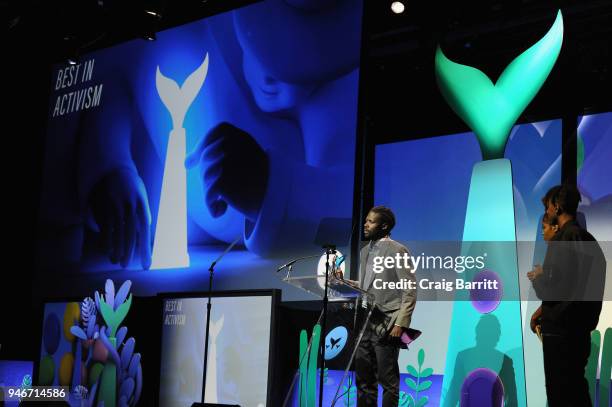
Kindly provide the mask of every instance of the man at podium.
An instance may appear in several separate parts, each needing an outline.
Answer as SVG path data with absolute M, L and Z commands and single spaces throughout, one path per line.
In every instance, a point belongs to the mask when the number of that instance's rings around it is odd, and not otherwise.
M 378 382 L 383 388 L 383 406 L 397 406 L 399 397 L 399 383 L 400 377 L 398 359 L 402 333 L 409 328 L 413 311 L 416 303 L 416 280 L 410 254 L 406 247 L 390 238 L 390 233 L 395 225 L 395 216 L 389 208 L 382 206 L 375 206 L 369 212 L 364 223 L 364 236 L 369 242 L 360 252 L 359 286 L 373 296 L 376 306 L 370 322 L 366 328 L 356 354 L 355 364 L 358 393 L 358 406 L 377 406 Z M 400 282 L 405 284 L 388 284 Z M 403 287 L 397 290 L 396 286 Z

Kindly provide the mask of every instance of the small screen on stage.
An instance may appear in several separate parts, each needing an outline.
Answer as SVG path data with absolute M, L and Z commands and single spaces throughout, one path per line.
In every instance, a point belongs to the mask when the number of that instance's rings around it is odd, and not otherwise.
M 267 295 L 213 297 L 210 320 L 208 358 L 205 399 L 206 403 L 237 404 L 243 406 L 263 407 L 267 405 L 270 340 L 272 317 L 272 296 Z M 163 318 L 160 389 L 160 407 L 190 407 L 192 403 L 201 401 L 202 393 L 207 307 L 207 296 L 186 298 L 166 298 L 163 302 Z
M 44 306 L 42 333 L 36 385 L 43 386 L 72 386 L 73 382 L 72 372 L 78 340 L 70 331 L 72 326 L 80 323 L 80 304 L 76 302 L 48 302 Z M 90 373 L 86 366 L 82 366 L 85 374 Z
M 0 389 L 5 387 L 13 387 L 23 389 L 27 389 L 32 386 L 33 362 L 31 361 L 22 361 L 0 360 Z M 5 401 L 3 406 L 19 406 L 19 401 Z M 3 395 L 1 389 L 0 392 L 0 400 L 2 400 Z M 7 398 L 6 389 L 3 397 Z

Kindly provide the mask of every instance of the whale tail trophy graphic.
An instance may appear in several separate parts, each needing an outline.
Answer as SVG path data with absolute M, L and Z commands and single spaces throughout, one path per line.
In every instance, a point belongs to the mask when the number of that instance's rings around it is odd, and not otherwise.
M 513 250 L 500 251 L 495 242 L 512 242 L 516 240 L 511 162 L 504 158 L 505 146 L 512 127 L 518 118 L 540 89 L 555 64 L 561 48 L 563 37 L 563 20 L 560 10 L 554 23 L 544 37 L 513 60 L 505 69 L 495 84 L 480 70 L 453 62 L 438 48 L 435 58 L 435 70 L 439 87 L 444 98 L 454 111 L 476 134 L 482 151 L 483 161 L 474 165 L 470 184 L 463 235 L 462 254 L 470 253 L 470 247 L 475 242 L 480 242 L 475 246 L 484 252 L 496 253 L 493 260 L 490 255 L 486 266 L 498 275 L 504 289 L 501 294 L 506 300 L 497 300 L 487 310 L 480 309 L 467 300 L 468 294 L 456 293 L 446 358 L 446 372 L 455 372 L 459 353 L 473 345 L 472 339 L 465 335 L 466 330 L 476 327 L 483 313 L 490 313 L 499 321 L 501 334 L 497 346 L 504 349 L 522 349 L 522 325 L 520 317 L 520 301 L 508 301 L 519 293 L 516 245 Z M 464 372 L 461 377 L 444 376 L 440 406 L 452 406 L 459 398 L 460 389 L 452 384 L 461 383 L 469 377 L 470 372 Z M 515 405 L 522 407 L 526 405 L 524 362 L 522 358 L 511 358 L 516 373 L 514 381 L 517 391 Z M 469 361 L 480 367 L 493 367 L 492 360 L 487 361 L 482 359 Z M 497 366 L 494 373 L 502 375 Z
M 206 402 L 213 403 L 218 402 L 218 396 L 217 383 L 220 378 L 218 377 L 217 360 L 218 349 L 217 344 L 217 339 L 223 328 L 224 322 L 224 315 L 215 322 L 210 321 L 210 332 L 209 347 L 210 347 L 208 359 L 211 362 L 207 364 L 206 381 Z
M 454 62 L 447 58 L 439 46 L 436 52 L 435 61 L 436 75 L 439 87 L 445 99 L 456 113 L 476 134 L 480 143 L 484 160 L 503 157 L 506 141 L 512 127 L 518 118 L 537 93 L 546 80 L 554 65 L 560 52 L 563 38 L 563 18 L 560 10 L 552 27 L 539 41 L 515 58 L 504 70 L 495 84 L 479 69 Z
M 162 185 L 160 201 L 152 257 L 152 269 L 189 267 L 190 263 L 187 245 L 187 207 L 186 172 L 184 164 L 186 152 L 186 132 L 182 125 L 188 109 L 199 92 L 207 75 L 209 60 L 207 53 L 204 61 L 185 81 L 181 87 L 173 80 L 164 76 L 158 66 L 156 74 L 156 87 L 160 98 L 172 117 L 173 127 L 169 135 Z

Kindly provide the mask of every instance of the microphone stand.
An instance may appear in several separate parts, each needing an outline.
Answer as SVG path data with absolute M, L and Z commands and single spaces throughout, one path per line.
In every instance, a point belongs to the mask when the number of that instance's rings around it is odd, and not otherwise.
M 326 245 L 322 247 L 326 249 L 326 266 L 325 279 L 323 303 L 322 317 L 321 336 L 319 343 L 320 370 L 319 373 L 319 407 L 323 407 L 323 393 L 325 361 L 324 356 L 325 347 L 326 323 L 328 299 L 329 266 L 329 258 L 330 254 L 334 254 L 336 251 L 335 245 Z
M 326 319 L 328 299 L 329 271 L 329 260 L 330 254 L 336 254 L 336 245 L 325 245 L 322 247 L 326 250 L 325 279 L 323 303 L 321 331 L 322 339 L 319 344 L 320 373 L 319 396 L 319 407 L 322 407 L 323 397 L 324 371 L 324 357 L 325 341 Z M 307 256 L 298 258 L 278 268 L 277 273 L 288 266 L 290 272 L 294 264 L 298 261 L 310 258 L 319 257 L 319 255 L 314 255 L 312 256 Z
M 207 314 L 205 334 L 205 341 L 204 364 L 203 378 L 202 393 L 202 402 L 198 403 L 196 402 L 192 404 L 192 407 L 205 406 L 206 379 L 207 375 L 208 348 L 209 332 L 211 309 L 212 288 L 213 282 L 214 268 L 219 261 L 242 239 L 240 235 L 236 240 L 234 240 L 218 258 L 212 262 L 209 268 L 209 287 L 208 291 Z

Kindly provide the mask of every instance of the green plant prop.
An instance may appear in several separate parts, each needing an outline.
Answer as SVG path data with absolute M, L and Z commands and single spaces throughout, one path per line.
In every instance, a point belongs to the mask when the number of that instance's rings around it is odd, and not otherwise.
M 599 406 L 602 407 L 611 405 L 610 394 L 610 383 L 612 379 L 612 328 L 609 328 L 605 331 L 602 349 L 602 354 L 600 370 L 599 393 Z
M 308 340 L 306 330 L 302 330 L 300 333 L 299 360 L 299 387 L 298 391 L 299 397 L 299 406 L 302 407 L 307 405 L 307 375 L 308 367 L 307 362 Z
M 323 376 L 323 380 L 324 384 L 327 384 L 328 378 L 328 368 L 325 368 L 323 372 L 324 378 Z M 320 369 L 318 369 L 319 375 L 321 374 Z
M 316 402 L 316 386 L 317 370 L 318 354 L 321 332 L 321 326 L 317 323 L 313 329 L 310 347 L 310 351 L 308 354 L 308 342 L 306 330 L 300 331 L 299 363 L 300 381 L 299 394 L 300 398 L 299 403 L 299 407 L 314 407 Z
M 589 393 L 592 401 L 594 401 L 595 397 L 597 384 L 596 379 L 597 371 L 599 360 L 600 349 L 601 343 L 601 334 L 597 329 L 591 333 L 591 349 L 588 360 L 587 365 L 585 369 L 585 377 L 587 380 L 589 389 Z
M 585 154 L 585 150 L 583 138 L 578 133 L 577 138 L 577 173 L 579 174 L 581 170 L 584 163 Z
M 344 394 L 343 402 L 345 407 L 352 407 L 356 404 L 357 398 L 357 387 L 353 384 L 353 380 L 352 376 L 348 376 L 347 384 L 342 386 L 342 394 Z
M 119 326 L 123 321 L 127 315 L 131 306 L 132 296 L 131 293 L 126 301 L 114 310 L 113 310 L 112 306 L 105 302 L 103 296 L 100 305 L 100 310 L 105 322 L 110 330 L 110 338 L 115 338 L 117 330 Z
M 433 374 L 433 368 L 423 368 L 425 357 L 425 351 L 421 348 L 418 353 L 418 369 L 411 365 L 406 366 L 407 373 L 415 378 L 413 379 L 409 377 L 405 379 L 405 382 L 410 389 L 415 393 L 413 394 L 405 392 L 401 392 L 400 399 L 400 406 L 417 407 L 424 407 L 429 401 L 429 396 L 420 396 L 420 393 L 429 389 L 432 385 L 432 380 L 425 380 Z
M 74 321 L 74 325 L 70 327 L 70 333 L 77 339 L 75 361 L 73 372 L 71 390 L 71 401 L 80 400 L 83 404 L 87 399 L 87 405 L 100 407 L 109 406 L 129 407 L 137 405 L 142 391 L 142 376 L 141 355 L 134 352 L 135 338 L 127 338 L 127 326 L 120 327 L 128 312 L 133 298 L 130 294 L 131 280 L 125 281 L 116 292 L 112 280 L 106 280 L 104 296 L 95 291 L 95 301 L 88 297 L 83 300 L 80 309 L 80 318 Z M 88 374 L 82 367 L 87 367 Z M 107 323 L 100 326 L 100 322 Z
M 132 294 L 125 300 L 116 301 L 115 294 L 114 285 L 111 280 L 107 280 L 106 285 L 106 296 L 100 295 L 96 292 L 96 303 L 107 327 L 101 334 L 104 340 L 108 340 L 110 344 L 109 348 L 116 349 L 117 345 L 116 333 L 119 326 L 123 321 L 127 315 L 131 306 L 132 298 Z M 99 400 L 103 402 L 105 407 L 115 407 L 117 402 L 117 363 L 113 358 L 109 357 L 104 366 L 100 383 Z
M 591 400 L 595 402 L 597 390 L 597 373 L 599 362 L 600 351 L 601 353 L 600 377 L 599 382 L 599 406 L 609 406 L 610 402 L 609 398 L 612 363 L 612 328 L 608 328 L 605 332 L 602 340 L 600 331 L 596 330 L 591 333 L 591 350 L 585 371 L 585 378 L 587 379 Z

